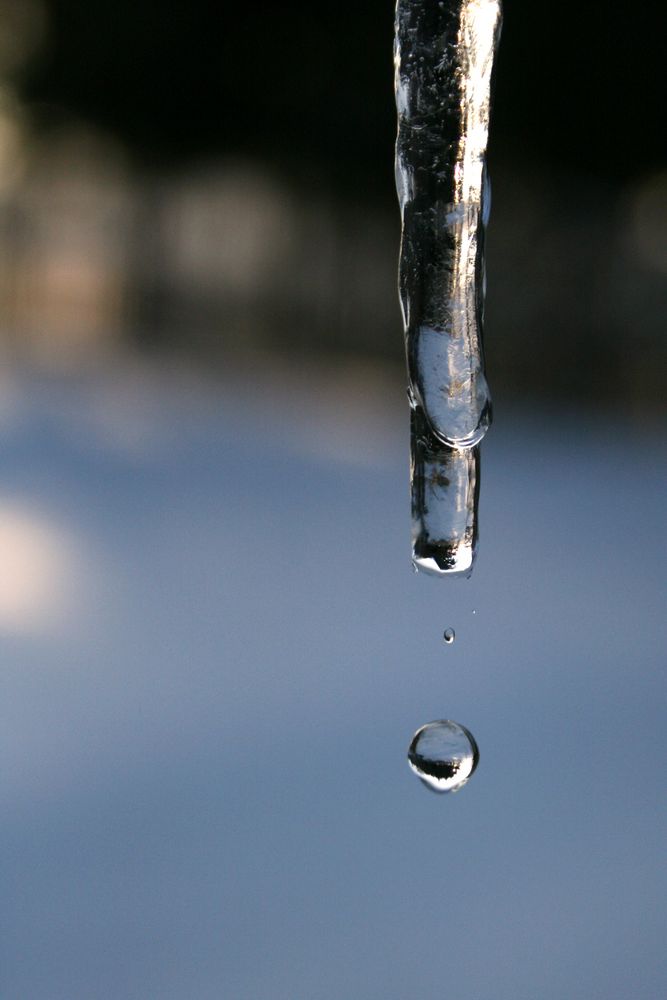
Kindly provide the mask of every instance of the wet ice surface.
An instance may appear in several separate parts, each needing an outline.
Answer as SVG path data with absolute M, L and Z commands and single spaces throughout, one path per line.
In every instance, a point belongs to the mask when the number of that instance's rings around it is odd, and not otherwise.
M 416 404 L 424 411 L 433 431 L 442 442 L 460 448 L 478 444 L 491 420 L 491 401 L 484 373 L 482 334 L 484 287 L 484 231 L 488 218 L 490 195 L 485 163 L 489 124 L 491 72 L 500 23 L 500 0 L 398 0 L 396 11 L 395 80 L 398 129 L 396 148 L 396 181 L 402 220 L 400 284 L 410 383 Z
M 446 585 L 406 572 L 404 410 L 377 413 L 358 389 L 316 395 L 238 380 L 221 387 L 121 374 L 63 384 L 18 380 L 3 388 L 0 538 L 13 538 L 12 567 L 31 564 L 30 574 L 0 574 L 2 795 L 5 820 L 1 993 L 8 998 L 113 1000 L 255 998 L 442 998 L 444 974 L 447 993 L 493 999 L 650 1000 L 664 994 L 665 884 L 661 803 L 664 753 L 665 549 L 660 543 L 666 462 L 658 437 L 577 414 L 552 420 L 536 411 L 504 415 L 485 454 L 482 553 L 473 578 Z M 483 763 L 461 796 L 426 795 L 405 764 L 406 745 L 424 719 L 464 718 L 482 747 Z M 22 558 L 37 538 L 51 539 L 48 560 Z M 457 641 L 443 652 L 442 627 L 454 622 Z M 424 927 L 435 932 L 433 948 L 424 949 Z
M 441 443 L 432 433 L 420 409 L 411 409 L 410 441 L 411 447 L 411 476 L 412 556 L 414 566 L 419 570 L 436 576 L 463 575 L 470 576 L 477 550 L 480 471 L 480 456 L 478 447 L 463 450 L 453 449 Z

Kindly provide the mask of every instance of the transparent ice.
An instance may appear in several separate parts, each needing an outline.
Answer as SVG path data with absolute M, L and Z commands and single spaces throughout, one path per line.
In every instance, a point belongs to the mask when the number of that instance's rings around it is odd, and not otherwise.
M 451 448 L 468 448 L 480 442 L 491 421 L 491 402 L 484 372 L 482 337 L 484 286 L 484 231 L 488 215 L 490 194 L 485 165 L 489 120 L 491 73 L 500 24 L 500 0 L 397 0 L 395 29 L 395 86 L 398 121 L 396 152 L 396 179 L 402 222 L 400 285 L 410 386 L 415 405 L 422 408 L 435 435 Z
M 420 409 L 412 409 L 411 414 L 411 487 L 413 564 L 417 569 L 439 576 L 455 574 L 470 575 L 475 557 L 478 534 L 478 498 L 480 477 L 479 448 L 463 450 L 452 449 L 440 442 L 432 432 Z
M 408 753 L 408 761 L 411 768 L 427 787 L 437 792 L 454 792 L 463 787 L 476 769 L 479 758 L 479 752 L 474 736 L 463 726 L 450 720 L 438 720 L 422 726 L 415 734 L 411 742 Z
M 501 18 L 501 0 L 397 0 L 395 26 L 395 87 L 398 122 L 396 149 L 396 180 L 402 223 L 399 286 L 404 325 L 412 421 L 411 440 L 413 563 L 416 568 L 438 575 L 471 574 L 477 538 L 477 505 L 479 490 L 479 443 L 491 422 L 491 400 L 485 376 L 482 334 L 485 285 L 484 264 L 484 235 L 491 200 L 485 160 L 489 126 L 491 77 Z

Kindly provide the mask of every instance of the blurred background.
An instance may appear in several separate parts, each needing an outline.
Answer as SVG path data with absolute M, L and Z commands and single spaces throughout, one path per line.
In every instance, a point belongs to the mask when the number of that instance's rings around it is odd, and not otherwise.
M 407 400 L 396 280 L 399 228 L 393 173 L 393 4 L 206 3 L 201 0 L 0 0 L 0 769 L 3 824 L 0 990 L 3 1000 L 399 1000 L 464 995 L 479 1000 L 653 1000 L 665 994 L 664 754 L 666 549 L 664 408 L 667 186 L 659 81 L 664 72 L 664 12 L 647 2 L 620 11 L 600 0 L 543 5 L 507 0 L 497 72 L 489 161 L 494 197 L 488 240 L 487 365 L 497 419 L 483 447 L 480 556 L 470 581 L 437 581 L 410 573 Z M 404 759 L 414 730 L 444 716 L 468 725 L 480 744 L 481 765 L 464 791 L 442 800 L 419 786 Z M 445 627 L 457 630 L 453 646 L 441 643 Z
M 214 366 L 251 352 L 378 359 L 403 364 L 395 285 L 398 218 L 393 186 L 392 7 L 386 0 L 364 4 L 354 15 L 326 0 L 307 10 L 297 2 L 246 7 L 225 3 L 73 0 L 3 0 L 0 9 L 0 339 L 4 355 L 70 368 L 114 351 L 177 352 Z M 667 178 L 655 88 L 661 73 L 660 5 L 640 3 L 631 16 L 614 13 L 600 0 L 564 3 L 547 16 L 533 4 L 516 0 L 506 3 L 504 35 L 498 60 L 490 162 L 495 201 L 489 239 L 488 356 L 496 395 L 610 404 L 643 416 L 661 406 L 663 394 Z

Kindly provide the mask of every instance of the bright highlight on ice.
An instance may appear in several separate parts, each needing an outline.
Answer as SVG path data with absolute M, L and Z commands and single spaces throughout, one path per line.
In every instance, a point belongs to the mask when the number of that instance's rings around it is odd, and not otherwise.
M 399 286 L 405 333 L 410 397 L 412 409 L 413 559 L 417 567 L 437 574 L 471 572 L 475 550 L 479 460 L 475 450 L 491 423 L 491 400 L 485 375 L 482 334 L 484 297 L 484 234 L 491 199 L 485 160 L 488 139 L 492 66 L 500 28 L 500 0 L 398 0 L 396 11 L 395 82 L 398 129 L 396 148 L 396 179 L 402 222 Z

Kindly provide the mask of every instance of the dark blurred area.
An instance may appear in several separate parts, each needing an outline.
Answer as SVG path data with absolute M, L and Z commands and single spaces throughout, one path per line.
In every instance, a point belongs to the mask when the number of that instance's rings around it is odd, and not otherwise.
M 0 327 L 4 354 L 69 368 L 123 350 L 180 353 L 218 365 L 247 352 L 375 358 L 402 364 L 402 341 L 396 284 L 399 227 L 393 177 L 393 5 L 385 0 L 349 8 L 324 0 L 316 5 L 187 2 L 66 0 L 1 0 L 0 5 Z M 494 197 L 489 239 L 486 345 L 490 380 L 497 397 L 609 403 L 642 414 L 660 406 L 665 355 L 667 184 L 659 86 L 664 19 L 660 5 L 636 4 L 631 11 L 594 0 L 547 5 L 507 0 L 497 69 L 490 158 Z

